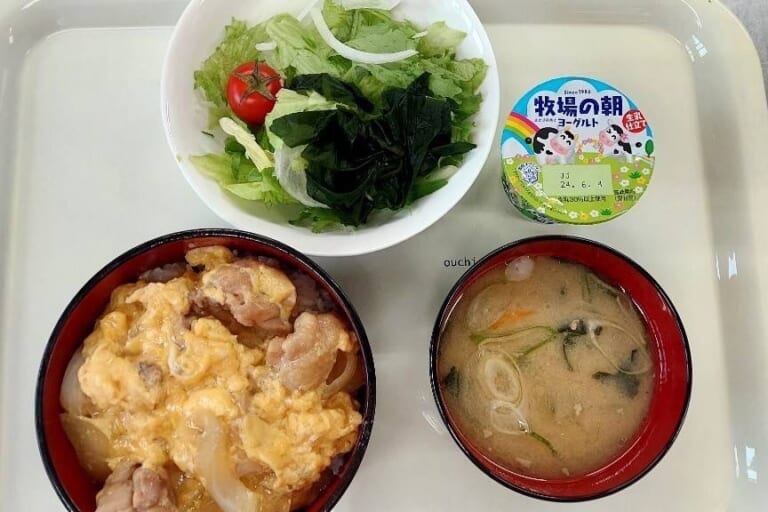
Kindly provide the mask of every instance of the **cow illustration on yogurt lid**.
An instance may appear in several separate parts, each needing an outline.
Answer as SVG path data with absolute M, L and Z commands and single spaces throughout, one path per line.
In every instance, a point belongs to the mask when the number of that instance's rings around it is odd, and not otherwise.
M 615 88 L 601 81 L 583 77 L 565 77 L 547 81 L 528 92 L 513 108 L 505 124 L 501 142 L 504 187 L 510 200 L 523 215 L 532 220 L 545 223 L 590 224 L 605 222 L 623 214 L 635 205 L 645 193 L 652 177 L 655 163 L 653 131 L 645 115 L 631 99 Z

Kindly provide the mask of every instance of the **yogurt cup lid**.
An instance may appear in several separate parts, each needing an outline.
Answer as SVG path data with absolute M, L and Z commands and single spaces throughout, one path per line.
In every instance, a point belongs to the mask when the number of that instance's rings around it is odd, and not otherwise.
M 593 224 L 605 222 L 622 215 L 636 204 L 645 193 L 653 175 L 655 163 L 655 145 L 652 128 L 641 109 L 627 96 L 609 84 L 588 77 L 566 77 L 550 80 L 532 89 L 515 105 L 506 121 L 501 141 L 504 187 L 511 202 L 529 219 L 544 223 Z

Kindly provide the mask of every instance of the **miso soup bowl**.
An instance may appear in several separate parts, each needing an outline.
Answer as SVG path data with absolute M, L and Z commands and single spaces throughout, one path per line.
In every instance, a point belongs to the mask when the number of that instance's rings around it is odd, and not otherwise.
M 357 337 L 365 370 L 365 385 L 355 398 L 361 403 L 362 425 L 354 448 L 344 456 L 343 462 L 327 486 L 314 502 L 306 508 L 307 512 L 328 512 L 337 503 L 353 479 L 361 462 L 371 434 L 375 407 L 375 373 L 371 350 L 362 324 L 353 306 L 333 279 L 313 261 L 295 250 L 273 240 L 245 232 L 221 229 L 205 229 L 175 233 L 149 241 L 121 255 L 95 274 L 74 297 L 58 321 L 49 340 L 41 362 L 36 393 L 36 425 L 39 450 L 50 481 L 67 510 L 71 512 L 93 512 L 96 508 L 95 498 L 100 486 L 89 477 L 79 463 L 74 450 L 63 429 L 59 416 L 63 411 L 60 405 L 59 396 L 65 370 L 73 354 L 94 327 L 95 322 L 106 306 L 113 290 L 120 285 L 137 280 L 145 271 L 170 263 L 183 261 L 185 253 L 192 248 L 215 245 L 221 245 L 243 253 L 274 258 L 283 264 L 303 272 L 315 280 L 335 304 L 339 313 Z
M 657 282 L 635 262 L 609 247 L 583 239 L 561 236 L 549 236 L 522 240 L 502 247 L 485 256 L 459 279 L 442 305 L 433 330 L 430 351 L 430 376 L 433 393 L 442 419 L 461 450 L 485 474 L 510 489 L 532 497 L 553 501 L 567 502 L 584 501 L 603 497 L 619 491 L 636 482 L 654 468 L 669 450 L 682 426 L 690 398 L 692 379 L 691 357 L 683 325 L 670 299 Z M 620 453 L 602 467 L 588 474 L 556 479 L 535 478 L 501 466 L 485 456 L 460 429 L 446 406 L 438 375 L 438 357 L 442 335 L 452 311 L 470 285 L 486 273 L 523 256 L 555 257 L 585 266 L 606 282 L 624 290 L 633 301 L 644 321 L 649 339 L 648 347 L 654 364 L 654 386 L 647 415 L 634 436 Z

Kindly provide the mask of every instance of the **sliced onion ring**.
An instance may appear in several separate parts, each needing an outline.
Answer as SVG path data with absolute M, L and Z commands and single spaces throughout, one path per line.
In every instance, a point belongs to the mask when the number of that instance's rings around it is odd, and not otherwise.
M 322 39 L 335 51 L 343 57 L 355 62 L 367 64 L 383 64 L 396 62 L 407 59 L 419 53 L 415 50 L 405 50 L 400 52 L 390 53 L 373 53 L 361 51 L 351 47 L 338 40 L 333 34 L 324 19 L 321 9 L 316 8 L 311 11 L 312 19 Z
M 315 7 L 320 0 L 311 0 L 302 10 L 297 16 L 298 21 L 301 22 L 306 18 Z
M 392 10 L 401 3 L 401 0 L 339 0 L 338 3 L 347 10 L 356 9 L 373 9 Z
M 344 369 L 339 376 L 329 383 L 323 392 L 323 397 L 328 398 L 342 390 L 347 386 L 354 376 L 357 369 L 358 360 L 355 354 L 344 352 L 339 352 L 336 357 L 345 357 L 344 363 L 345 363 Z
M 490 422 L 492 427 L 498 432 L 510 435 L 523 435 L 530 433 L 530 428 L 527 422 L 518 409 L 513 404 L 503 401 L 495 400 L 491 402 L 490 413 Z
M 78 373 L 85 361 L 82 353 L 82 349 L 78 349 L 72 357 L 65 371 L 60 392 L 60 402 L 65 411 L 76 416 L 80 416 L 87 415 L 93 407 L 90 399 L 84 393 L 81 387 L 78 377 Z
M 494 398 L 516 404 L 520 402 L 522 398 L 522 387 L 518 370 L 508 356 L 501 352 L 487 351 L 487 355 L 481 359 L 481 363 L 482 379 L 486 389 Z M 499 385 L 499 380 L 503 380 L 505 385 Z
M 208 411 L 198 414 L 195 422 L 204 432 L 198 448 L 195 463 L 196 470 L 205 488 L 223 512 L 248 512 L 261 510 L 261 497 L 249 489 L 239 479 L 230 463 L 226 431 L 218 418 Z
M 255 49 L 261 52 L 274 51 L 277 47 L 277 43 L 273 41 L 266 41 L 268 42 L 259 43 L 255 45 Z
M 112 446 L 107 436 L 97 425 L 94 421 L 87 418 L 64 412 L 60 417 L 62 426 L 75 451 L 80 464 L 92 478 L 102 482 L 110 475 L 111 471 L 107 462 L 112 453 Z
M 328 206 L 312 198 L 307 191 L 307 182 L 306 171 L 302 170 L 296 170 L 291 167 L 291 162 L 300 156 L 305 146 L 300 146 L 295 148 L 284 147 L 276 151 L 274 156 L 275 160 L 275 165 L 274 172 L 278 181 L 285 191 L 304 206 L 328 209 Z

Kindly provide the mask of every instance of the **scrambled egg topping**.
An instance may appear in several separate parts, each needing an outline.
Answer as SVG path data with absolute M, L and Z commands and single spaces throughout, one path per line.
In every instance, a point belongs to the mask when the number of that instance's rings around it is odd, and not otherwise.
M 329 465 L 334 456 L 349 451 L 355 443 L 361 419 L 349 394 L 342 392 L 323 398 L 323 388 L 306 391 L 290 390 L 281 383 L 275 370 L 265 363 L 263 350 L 243 346 L 221 321 L 211 316 L 195 316 L 190 296 L 202 290 L 207 297 L 221 293 L 208 286 L 206 278 L 188 270 L 184 275 L 163 283 L 139 283 L 122 286 L 115 291 L 106 312 L 83 345 L 84 362 L 78 373 L 79 385 L 98 411 L 90 420 L 109 438 L 112 448 L 108 464 L 113 469 L 125 461 L 135 461 L 151 467 L 161 467 L 171 462 L 188 475 L 196 475 L 195 461 L 201 434 L 194 417 L 201 413 L 215 415 L 228 430 L 232 465 L 255 463 L 262 465 L 268 475 L 261 484 L 271 491 L 290 492 L 311 485 Z M 227 249 L 219 248 L 188 254 L 189 264 L 205 266 L 207 271 L 232 262 L 233 256 Z M 273 274 L 280 271 L 264 265 L 253 276 L 253 289 L 265 290 L 280 277 Z M 280 307 L 280 316 L 284 321 L 290 314 L 285 299 L 290 293 L 282 286 L 275 286 L 274 293 L 265 295 Z

